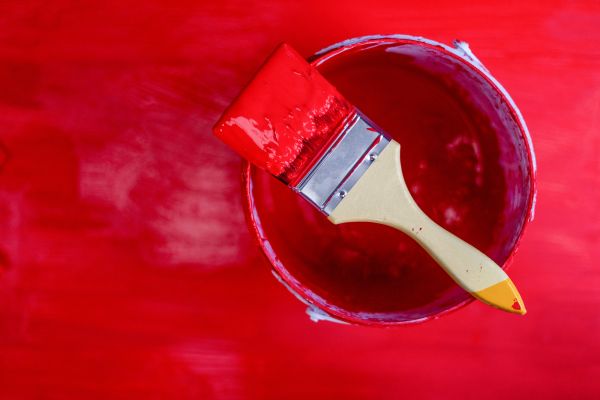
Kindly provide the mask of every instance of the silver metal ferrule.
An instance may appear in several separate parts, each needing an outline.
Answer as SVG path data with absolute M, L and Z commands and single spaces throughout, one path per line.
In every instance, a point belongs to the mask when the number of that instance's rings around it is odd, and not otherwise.
M 312 168 L 309 172 L 293 189 L 327 215 L 331 213 L 356 183 L 387 145 L 390 140 L 370 125 L 361 117 L 357 115 L 347 126 L 336 141 L 329 147 L 321 158 Z

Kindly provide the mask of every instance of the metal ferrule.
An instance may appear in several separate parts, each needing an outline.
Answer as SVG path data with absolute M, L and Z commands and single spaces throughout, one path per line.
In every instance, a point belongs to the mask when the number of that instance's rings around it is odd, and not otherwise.
M 370 125 L 358 115 L 345 128 L 338 138 L 327 150 L 321 158 L 312 168 L 309 172 L 293 189 L 327 215 L 331 213 L 367 170 L 387 145 L 390 140 Z

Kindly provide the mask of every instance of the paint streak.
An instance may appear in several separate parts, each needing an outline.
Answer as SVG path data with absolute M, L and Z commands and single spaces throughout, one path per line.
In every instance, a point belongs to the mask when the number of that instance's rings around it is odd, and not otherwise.
M 600 391 L 599 246 L 600 197 L 599 130 L 600 51 L 589 43 L 600 43 L 598 1 L 465 2 L 329 1 L 277 2 L 253 1 L 38 1 L 0 2 L 0 140 L 11 154 L 0 172 L 0 308 L 0 398 L 8 400 L 49 399 L 386 399 L 488 398 L 594 399 Z M 476 303 L 442 319 L 410 328 L 378 329 L 310 322 L 302 306 L 274 278 L 245 225 L 241 198 L 239 157 L 212 136 L 211 127 L 270 50 L 285 40 L 305 55 L 345 38 L 400 30 L 449 43 L 455 36 L 468 41 L 478 56 L 509 90 L 525 115 L 535 143 L 539 164 L 537 212 L 509 273 L 527 297 L 528 316 L 515 319 Z

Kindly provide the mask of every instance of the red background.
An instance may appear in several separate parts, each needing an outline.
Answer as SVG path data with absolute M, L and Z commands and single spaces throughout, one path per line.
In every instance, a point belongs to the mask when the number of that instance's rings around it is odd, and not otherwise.
M 369 2 L 184 2 L 175 0 L 135 2 L 24 1 L 0 4 L 0 399 L 175 398 L 179 399 L 294 398 L 597 398 L 600 394 L 600 211 L 600 6 L 599 2 L 538 1 L 497 1 L 478 4 L 465 1 Z M 529 125 L 538 158 L 538 206 L 510 272 L 525 299 L 529 313 L 523 317 L 497 312 L 477 303 L 438 320 L 411 327 L 381 329 L 313 323 L 304 315 L 304 306 L 277 283 L 245 226 L 240 195 L 240 159 L 210 135 L 210 126 L 277 42 L 288 41 L 306 56 L 341 39 L 374 33 L 407 33 L 447 42 L 456 37 L 468 41 L 476 54 L 513 96 Z

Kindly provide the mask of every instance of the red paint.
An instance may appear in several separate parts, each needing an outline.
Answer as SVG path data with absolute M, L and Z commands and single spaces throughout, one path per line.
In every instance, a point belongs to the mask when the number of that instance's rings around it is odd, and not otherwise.
M 277 48 L 234 102 L 229 106 L 215 126 L 214 131 L 218 137 L 252 163 L 276 176 L 285 183 L 300 181 L 311 165 L 317 161 L 327 144 L 335 139 L 343 123 L 354 115 L 353 107 L 337 91 L 333 86 L 329 83 L 289 45 L 283 44 Z
M 600 391 L 600 320 L 600 245 L 600 179 L 598 122 L 599 50 L 600 9 L 597 1 L 472 2 L 464 1 L 367 2 L 331 1 L 276 2 L 190 1 L 101 2 L 20 0 L 0 5 L 0 142 L 9 155 L 0 172 L 0 399 L 5 400 L 54 399 L 398 399 L 464 399 L 476 396 L 488 399 L 595 399 Z M 211 127 L 272 48 L 286 40 L 305 56 L 341 39 L 380 32 L 413 33 L 448 43 L 455 37 L 464 39 L 516 100 L 531 130 L 538 159 L 538 201 L 535 220 L 528 228 L 509 273 L 525 296 L 528 312 L 524 319 L 494 311 L 476 302 L 444 318 L 415 326 L 383 329 L 310 322 L 302 304 L 276 282 L 244 222 L 239 157 L 212 135 Z
M 514 304 L 513 302 L 512 308 L 516 310 L 521 310 L 521 307 L 518 301 L 515 298 Z
M 532 160 L 528 151 L 527 139 L 510 107 L 497 90 L 478 72 L 447 52 L 431 46 L 403 40 L 386 39 L 368 41 L 324 55 L 315 62 L 321 72 L 357 107 L 402 145 L 401 161 L 406 182 L 419 206 L 439 224 L 483 251 L 501 265 L 511 256 L 528 218 L 533 194 Z M 308 300 L 342 319 L 365 323 L 394 323 L 421 320 L 451 309 L 472 298 L 456 285 L 413 240 L 391 228 L 369 224 L 346 224 L 335 226 L 296 195 L 286 193 L 279 183 L 258 172 L 254 172 L 250 199 L 256 232 L 275 268 L 288 284 Z

